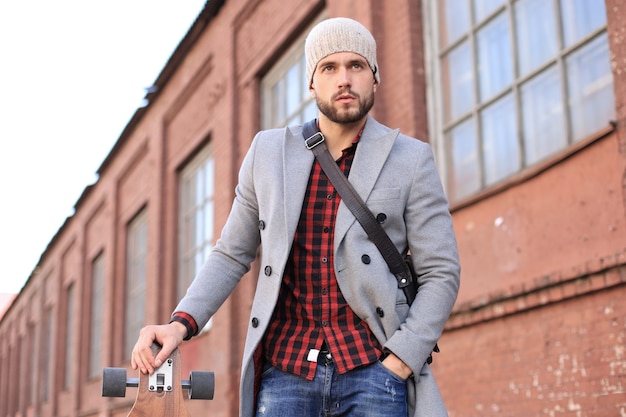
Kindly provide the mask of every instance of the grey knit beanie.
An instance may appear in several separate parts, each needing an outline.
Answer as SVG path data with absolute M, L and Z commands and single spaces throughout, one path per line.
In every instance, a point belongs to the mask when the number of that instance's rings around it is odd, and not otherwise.
M 325 20 L 316 25 L 310 32 L 305 41 L 306 69 L 306 76 L 310 86 L 312 82 L 312 77 L 319 61 L 329 55 L 339 52 L 352 52 L 363 56 L 367 61 L 374 74 L 375 80 L 380 84 L 380 77 L 376 57 L 376 42 L 372 35 L 364 25 L 352 19 L 339 17 Z

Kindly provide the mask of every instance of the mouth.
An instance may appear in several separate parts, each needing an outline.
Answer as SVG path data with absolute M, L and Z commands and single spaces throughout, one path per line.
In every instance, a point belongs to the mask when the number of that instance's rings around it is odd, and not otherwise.
M 348 103 L 353 101 L 357 98 L 355 96 L 350 94 L 345 93 L 338 95 L 335 99 L 335 101 L 341 103 Z

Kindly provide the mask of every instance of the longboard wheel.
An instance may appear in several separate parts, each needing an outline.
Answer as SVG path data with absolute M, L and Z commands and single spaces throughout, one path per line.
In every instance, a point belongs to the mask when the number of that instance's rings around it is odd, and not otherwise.
M 126 374 L 126 368 L 103 368 L 102 389 L 102 396 L 107 397 L 125 397 L 127 383 Z
M 203 371 L 190 371 L 190 386 L 188 392 L 189 399 L 197 399 L 212 400 L 214 395 L 215 379 L 213 372 Z

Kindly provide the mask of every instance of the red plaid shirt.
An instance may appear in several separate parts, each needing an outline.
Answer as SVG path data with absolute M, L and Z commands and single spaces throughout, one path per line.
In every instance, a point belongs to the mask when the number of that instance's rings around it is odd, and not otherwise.
M 371 332 L 367 324 L 356 315 L 345 300 L 338 285 L 334 270 L 334 253 L 333 249 L 335 217 L 341 199 L 316 160 L 313 165 L 289 260 L 282 281 L 278 302 L 264 340 L 264 351 L 266 360 L 278 369 L 312 380 L 315 374 L 316 364 L 314 357 L 309 357 L 310 349 L 320 349 L 325 342 L 332 355 L 337 371 L 343 373 L 360 366 L 375 362 L 382 355 L 382 348 Z M 349 172 L 360 135 L 355 138 L 352 146 L 344 150 L 338 164 L 346 176 Z

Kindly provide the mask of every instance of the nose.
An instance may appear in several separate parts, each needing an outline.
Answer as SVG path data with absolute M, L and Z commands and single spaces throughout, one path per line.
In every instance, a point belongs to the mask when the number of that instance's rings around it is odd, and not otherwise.
M 348 69 L 344 67 L 340 67 L 339 71 L 338 72 L 338 87 L 341 88 L 347 88 L 351 87 L 351 80 L 350 78 Z

